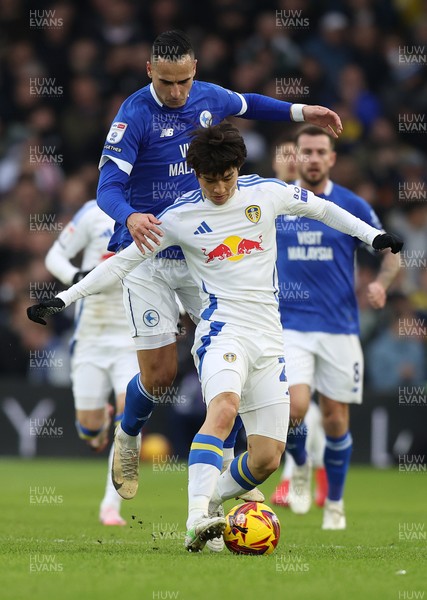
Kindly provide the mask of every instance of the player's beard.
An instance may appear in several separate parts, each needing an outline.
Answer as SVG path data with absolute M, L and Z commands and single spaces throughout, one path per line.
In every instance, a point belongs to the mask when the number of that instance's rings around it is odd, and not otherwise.
M 303 188 L 305 183 L 307 187 L 316 187 L 323 183 L 327 181 L 327 174 L 323 173 L 319 170 L 311 173 L 307 172 L 301 175 L 301 184 Z

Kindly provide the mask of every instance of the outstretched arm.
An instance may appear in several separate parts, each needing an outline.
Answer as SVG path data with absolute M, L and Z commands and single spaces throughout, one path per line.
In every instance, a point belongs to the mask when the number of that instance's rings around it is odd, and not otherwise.
M 302 216 L 318 220 L 341 232 L 359 239 L 377 250 L 382 250 L 390 247 L 393 254 L 399 252 L 403 246 L 403 242 L 396 236 L 382 232 L 333 203 L 322 198 L 316 196 L 311 192 L 297 186 L 282 184 L 280 188 L 282 201 L 279 210 L 279 214 L 289 214 Z
M 396 277 L 400 269 L 400 255 L 387 252 L 384 255 L 379 272 L 375 280 L 368 285 L 367 290 L 367 297 L 370 304 L 373 308 L 378 309 L 383 308 L 386 302 L 387 294 L 387 290 Z
M 76 301 L 87 296 L 99 293 L 107 289 L 123 278 L 146 258 L 153 253 L 143 255 L 134 242 L 124 250 L 101 263 L 77 283 L 66 290 L 56 295 L 53 299 L 31 306 L 27 308 L 27 315 L 30 320 L 41 324 L 46 325 L 45 318 L 58 313 Z
M 293 104 L 258 94 L 242 94 L 247 106 L 246 110 L 237 115 L 243 118 L 252 119 L 276 121 L 285 121 L 306 122 L 323 128 L 327 128 L 336 139 L 343 129 L 341 120 L 337 113 L 325 107 L 316 105 Z
M 165 248 L 179 242 L 179 228 L 176 223 L 177 217 L 171 209 L 164 218 L 164 227 L 160 245 L 153 251 L 140 251 L 135 242 L 122 251 L 100 264 L 77 283 L 68 289 L 60 293 L 53 299 L 28 307 L 27 312 L 28 318 L 33 321 L 45 325 L 45 317 L 58 313 L 77 300 L 103 291 L 123 278 L 143 261 Z

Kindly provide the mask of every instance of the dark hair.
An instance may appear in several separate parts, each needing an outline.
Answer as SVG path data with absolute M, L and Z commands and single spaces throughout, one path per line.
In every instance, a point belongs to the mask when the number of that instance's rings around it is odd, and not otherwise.
M 304 134 L 311 136 L 325 135 L 329 138 L 331 147 L 333 150 L 335 147 L 335 140 L 332 136 L 327 130 L 317 126 L 309 124 L 307 124 L 300 127 L 296 132 L 294 136 L 295 141 L 298 146 L 298 140 L 301 135 Z
M 247 153 L 243 138 L 240 134 L 239 130 L 228 122 L 219 123 L 221 124 L 195 130 L 191 135 L 192 139 L 187 154 L 187 163 L 198 175 L 205 174 L 222 175 L 229 169 L 235 167 L 239 170 L 244 163 Z
M 161 33 L 157 37 L 152 44 L 151 59 L 153 62 L 158 59 L 171 60 L 179 60 L 188 55 L 194 58 L 194 50 L 190 39 L 183 31 L 177 30 L 172 30 Z

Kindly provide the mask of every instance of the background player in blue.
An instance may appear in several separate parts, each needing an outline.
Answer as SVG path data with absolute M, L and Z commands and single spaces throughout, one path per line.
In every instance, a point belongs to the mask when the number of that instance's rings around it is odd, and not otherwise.
M 346 525 L 342 496 L 352 449 L 352 439 L 349 429 L 349 403 L 362 403 L 363 357 L 358 335 L 359 331 L 358 311 L 354 288 L 354 253 L 361 242 L 306 218 L 280 216 L 277 220 L 278 272 L 280 288 L 280 309 L 285 342 L 285 355 L 291 398 L 291 421 L 302 424 L 289 431 L 287 449 L 296 462 L 290 486 L 289 500 L 292 511 L 302 514 L 309 510 L 311 503 L 311 465 L 305 449 L 306 429 L 302 421 L 308 408 L 312 389 L 317 389 L 327 438 L 324 459 L 328 482 L 328 497 L 324 507 L 323 529 L 344 529 Z M 330 170 L 336 159 L 332 138 L 321 129 L 308 125 L 301 128 L 296 137 L 298 178 L 296 184 L 307 189 L 347 210 L 364 221 L 381 230 L 381 225 L 372 208 L 362 199 L 329 179 Z M 385 254 L 377 279 L 368 286 L 368 298 L 374 309 L 383 307 L 386 300 L 386 290 L 399 271 L 399 255 Z
M 145 244 L 150 249 L 160 233 L 154 214 L 158 214 L 184 193 L 197 187 L 196 178 L 185 162 L 191 130 L 217 123 L 230 114 L 247 118 L 283 121 L 308 121 L 330 129 L 335 136 L 343 129 L 338 115 L 324 107 L 289 103 L 254 94 L 239 94 L 209 83 L 195 81 L 196 62 L 190 40 L 180 31 L 170 31 L 158 36 L 153 45 L 151 59 L 147 64 L 147 74 L 153 82 L 132 95 L 123 103 L 109 131 L 100 162 L 100 176 L 98 190 L 98 205 L 117 222 L 108 250 L 116 251 L 130 244 L 133 239 L 142 251 Z M 129 322 L 135 342 L 141 374 L 130 381 L 125 400 L 145 409 L 145 418 L 140 421 L 140 429 L 152 411 L 154 402 L 159 401 L 173 381 L 177 370 L 176 340 L 178 313 L 175 291 L 187 312 L 196 320 L 201 307 L 198 289 L 190 277 L 180 248 L 174 247 L 165 250 L 156 258 L 141 265 L 124 280 L 124 300 Z M 209 235 L 209 229 L 200 222 L 193 235 Z M 125 419 L 121 426 L 130 436 L 138 433 Z

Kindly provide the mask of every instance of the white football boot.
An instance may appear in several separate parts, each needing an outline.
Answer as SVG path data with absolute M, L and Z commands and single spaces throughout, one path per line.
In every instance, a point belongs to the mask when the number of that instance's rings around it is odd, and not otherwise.
M 187 530 L 184 542 L 185 548 L 190 552 L 198 552 L 202 551 L 208 540 L 218 537 L 222 537 L 226 524 L 225 518 L 221 517 L 210 517 L 204 516 L 194 522 L 191 528 Z
M 325 530 L 342 530 L 346 529 L 346 519 L 344 509 L 344 504 L 342 499 L 338 501 L 332 501 L 327 498 L 324 507 L 322 529 Z
M 138 487 L 139 465 L 139 459 L 141 443 L 141 435 L 131 436 L 124 432 L 120 424 L 116 429 L 114 440 L 114 453 L 112 467 L 112 480 L 115 488 L 120 496 L 125 499 L 131 499 L 136 495 Z
M 292 511 L 297 514 L 305 514 L 309 511 L 312 501 L 311 487 L 312 469 L 311 459 L 307 458 L 306 463 L 300 466 L 294 465 L 289 488 L 289 505 Z

